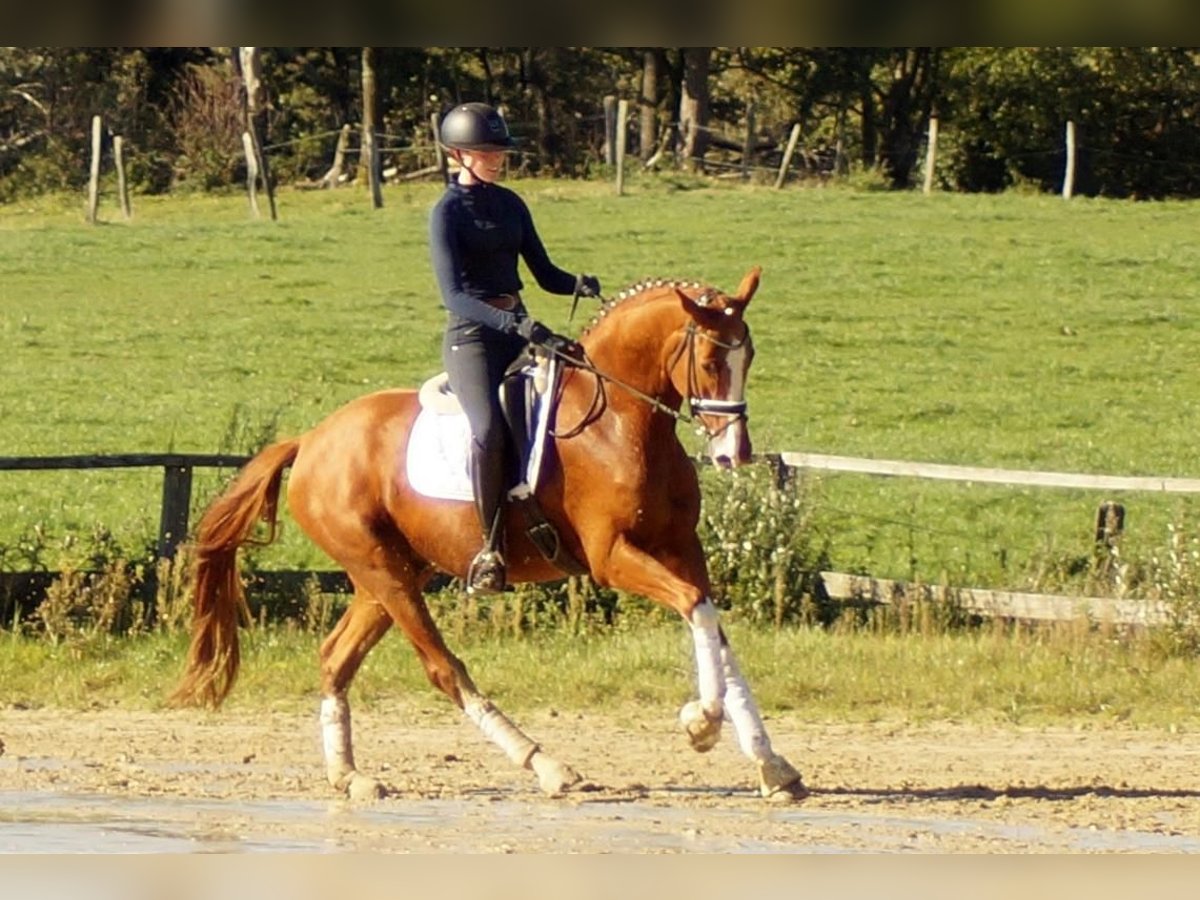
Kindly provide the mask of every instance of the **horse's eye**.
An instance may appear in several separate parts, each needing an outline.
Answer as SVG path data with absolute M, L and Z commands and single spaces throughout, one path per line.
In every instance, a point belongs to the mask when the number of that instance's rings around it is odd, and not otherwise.
M 701 366 L 705 373 L 711 376 L 715 376 L 719 374 L 721 369 L 721 364 L 716 360 L 712 360 L 711 359 L 703 362 Z

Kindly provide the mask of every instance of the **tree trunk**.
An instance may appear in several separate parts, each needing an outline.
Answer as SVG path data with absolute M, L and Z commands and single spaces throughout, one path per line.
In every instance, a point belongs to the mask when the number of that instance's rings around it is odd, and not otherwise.
M 876 123 L 874 91 L 869 72 L 863 71 L 859 86 L 859 96 L 861 111 L 861 161 L 864 168 L 873 169 L 878 163 L 877 156 L 878 136 Z
M 277 220 L 277 212 L 268 162 L 262 148 L 262 143 L 267 127 L 267 109 L 266 94 L 261 75 L 261 59 L 258 47 L 240 47 L 238 57 L 245 90 L 244 95 L 246 122 L 246 132 L 250 137 L 251 148 L 263 186 L 268 198 L 271 220 Z
M 537 135 L 535 151 L 538 171 L 542 171 L 546 167 L 553 137 L 553 132 L 546 88 L 546 81 L 538 55 L 538 48 L 527 48 L 524 55 L 523 65 L 527 92 L 531 100 L 536 120 Z M 551 66 L 557 61 L 551 60 Z
M 879 160 L 893 187 L 901 189 L 909 187 L 919 154 L 920 137 L 933 108 L 938 52 L 934 47 L 904 48 L 893 64 L 891 81 L 883 98 L 882 111 L 882 150 Z
M 709 95 L 708 82 L 711 48 L 705 47 L 683 48 L 683 75 L 681 87 L 680 112 L 679 119 L 683 142 L 682 155 L 688 168 L 694 171 L 701 169 L 708 141 L 706 128 Z
M 648 49 L 643 52 L 643 64 L 641 86 L 639 101 L 639 158 L 644 162 L 650 158 L 655 150 L 657 138 L 657 108 L 659 69 L 659 50 Z

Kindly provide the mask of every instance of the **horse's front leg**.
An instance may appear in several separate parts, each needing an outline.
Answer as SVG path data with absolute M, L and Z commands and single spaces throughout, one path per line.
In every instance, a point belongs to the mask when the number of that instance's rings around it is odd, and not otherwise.
M 781 755 L 774 751 L 750 689 L 738 666 L 727 640 L 723 640 L 721 653 L 723 673 L 725 681 L 725 713 L 734 726 L 742 752 L 758 765 L 760 791 L 763 797 L 801 799 L 808 794 L 800 773 Z
M 716 608 L 708 595 L 702 555 L 698 551 L 692 554 L 698 561 L 691 566 L 679 565 L 680 569 L 696 569 L 678 574 L 625 539 L 617 538 L 604 573 L 605 580 L 614 586 L 646 596 L 678 611 L 690 625 L 696 655 L 698 699 L 685 704 L 680 713 L 680 720 L 694 749 L 705 753 L 718 743 L 722 720 L 728 716 L 737 734 L 740 748 L 758 767 L 760 793 L 766 797 L 780 796 L 798 798 L 806 794 L 799 772 L 782 756 L 774 751 L 752 694 L 720 627 Z

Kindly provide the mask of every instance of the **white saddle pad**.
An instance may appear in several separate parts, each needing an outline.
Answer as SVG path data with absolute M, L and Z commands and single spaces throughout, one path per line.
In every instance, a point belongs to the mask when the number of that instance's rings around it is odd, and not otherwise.
M 470 501 L 474 499 L 468 466 L 468 448 L 471 437 L 468 421 L 464 413 L 441 414 L 424 407 L 415 422 L 410 436 L 406 459 L 408 479 L 413 488 L 423 495 L 433 498 Z
M 470 501 L 474 498 L 469 469 L 469 446 L 471 438 L 468 420 L 448 388 L 448 378 L 442 373 L 422 385 L 420 393 L 422 408 L 410 434 L 406 456 L 406 473 L 409 482 L 417 492 L 429 498 Z M 551 360 L 548 371 L 534 376 L 540 386 L 531 416 L 530 434 L 526 438 L 534 442 L 524 482 L 510 490 L 510 496 L 524 496 L 536 489 L 548 424 L 549 403 L 544 400 L 558 376 L 558 361 Z

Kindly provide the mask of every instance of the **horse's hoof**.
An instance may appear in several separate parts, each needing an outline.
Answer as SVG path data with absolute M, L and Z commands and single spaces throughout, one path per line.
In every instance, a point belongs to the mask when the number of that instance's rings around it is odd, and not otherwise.
M 530 763 L 538 779 L 540 789 L 549 796 L 560 796 L 573 786 L 581 781 L 582 777 L 571 767 L 554 759 L 539 751 L 531 758 Z
M 382 799 L 387 796 L 387 790 L 381 782 L 373 778 L 355 772 L 350 777 L 344 788 L 347 798 L 353 802 L 370 802 Z
M 783 803 L 800 801 L 809 795 L 803 783 L 801 775 L 786 759 L 778 755 L 774 755 L 760 764 L 760 792 L 763 797 L 775 802 Z
M 684 728 L 693 749 L 700 753 L 708 752 L 716 746 L 720 738 L 722 722 L 722 717 L 711 718 L 697 699 L 684 704 L 680 712 L 680 721 Z

